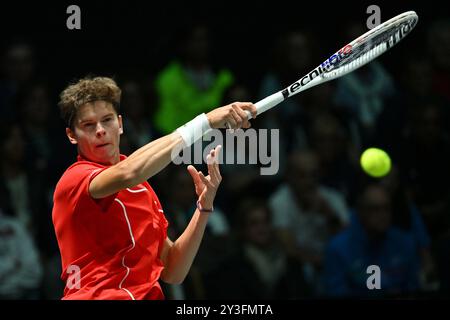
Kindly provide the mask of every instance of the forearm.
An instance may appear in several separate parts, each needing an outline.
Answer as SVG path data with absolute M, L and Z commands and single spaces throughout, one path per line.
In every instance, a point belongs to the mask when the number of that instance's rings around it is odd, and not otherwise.
M 184 146 L 189 146 L 202 137 L 207 132 L 212 129 L 208 118 L 205 114 L 201 114 L 186 124 L 180 127 L 174 132 L 151 143 L 141 148 L 127 158 L 122 164 L 126 168 L 132 173 L 132 181 L 133 185 L 144 181 L 158 172 L 168 165 L 174 156 L 181 151 Z
M 158 173 L 164 168 L 173 160 L 172 158 L 174 151 L 177 147 L 180 151 L 183 143 L 181 136 L 176 132 L 174 132 L 145 145 L 134 152 L 121 163 L 122 166 L 132 173 L 131 179 L 128 183 L 132 186 L 143 182 Z
M 210 213 L 201 213 L 197 208 L 190 222 L 183 233 L 181 235 L 172 245 L 167 254 L 165 268 L 162 277 L 163 280 L 169 283 L 180 283 L 184 280 L 190 269 L 197 253 L 203 237 L 209 214 Z

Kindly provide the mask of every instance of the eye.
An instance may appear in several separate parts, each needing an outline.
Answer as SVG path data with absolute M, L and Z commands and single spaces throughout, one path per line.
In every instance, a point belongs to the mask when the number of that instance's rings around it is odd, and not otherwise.
M 112 121 L 113 118 L 112 117 L 108 117 L 104 119 L 104 122 L 108 122 Z

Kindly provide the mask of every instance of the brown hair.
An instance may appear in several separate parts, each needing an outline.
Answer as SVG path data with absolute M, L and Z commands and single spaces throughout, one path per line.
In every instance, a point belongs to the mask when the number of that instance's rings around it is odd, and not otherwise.
M 88 76 L 68 86 L 60 95 L 60 100 L 58 104 L 61 114 L 61 116 L 69 128 L 73 129 L 73 122 L 80 107 L 87 103 L 102 100 L 112 104 L 116 112 L 118 112 L 120 103 L 121 94 L 121 90 L 113 79 L 106 77 L 92 77 Z

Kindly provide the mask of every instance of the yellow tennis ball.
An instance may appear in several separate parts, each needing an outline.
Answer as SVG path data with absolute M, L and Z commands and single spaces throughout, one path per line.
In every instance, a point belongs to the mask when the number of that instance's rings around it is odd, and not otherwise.
M 388 154 L 384 150 L 376 148 L 368 148 L 363 152 L 361 156 L 360 161 L 361 166 L 365 172 L 369 175 L 373 177 L 379 178 L 384 176 L 388 174 L 391 168 L 391 160 Z

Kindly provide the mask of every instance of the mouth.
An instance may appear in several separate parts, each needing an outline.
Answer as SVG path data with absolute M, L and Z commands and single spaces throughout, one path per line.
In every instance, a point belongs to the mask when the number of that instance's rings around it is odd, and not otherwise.
M 106 146 L 110 144 L 109 143 L 105 143 L 103 144 L 97 145 L 96 148 L 101 148 Z

